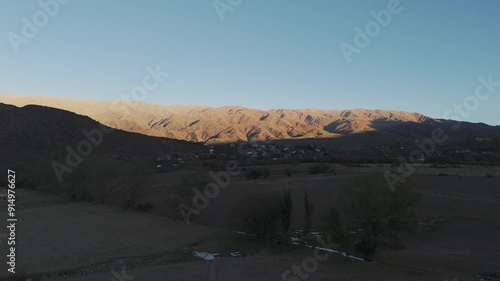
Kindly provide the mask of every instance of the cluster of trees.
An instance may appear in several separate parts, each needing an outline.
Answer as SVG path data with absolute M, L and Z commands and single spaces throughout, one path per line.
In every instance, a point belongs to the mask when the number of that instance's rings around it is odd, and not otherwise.
M 246 232 L 254 234 L 260 238 L 269 238 L 286 237 L 291 225 L 293 204 L 291 189 L 287 188 L 282 194 L 274 192 L 254 195 L 240 200 L 235 203 L 232 214 L 233 218 L 233 226 Z M 306 205 L 306 214 L 304 218 L 304 224 L 309 230 L 312 223 L 311 215 L 314 206 L 309 202 L 307 193 L 304 194 Z
M 418 228 L 419 219 L 414 209 L 420 200 L 420 195 L 415 189 L 413 183 L 409 180 L 396 186 L 393 192 L 387 185 L 384 176 L 379 174 L 361 177 L 351 186 L 344 189 L 332 205 L 321 217 L 320 229 L 325 236 L 329 236 L 331 240 L 347 253 L 353 248 L 369 261 L 380 247 L 387 247 L 393 249 L 398 249 L 403 246 L 398 238 L 400 233 L 415 233 Z M 233 209 L 233 225 L 238 229 L 254 234 L 260 238 L 267 238 L 286 237 L 291 225 L 291 214 L 293 207 L 291 189 L 285 189 L 282 194 L 276 193 L 269 193 L 254 195 L 237 201 Z M 311 231 L 314 206 L 310 201 L 306 191 L 304 197 L 303 235 L 308 235 Z
M 201 191 L 203 191 L 205 186 L 211 182 L 210 178 L 206 172 L 191 172 L 183 176 L 179 184 L 175 185 L 170 193 L 171 197 L 169 198 L 167 203 L 172 207 L 177 210 L 179 204 L 183 204 L 190 205 L 195 194 L 194 189 Z
M 37 159 L 20 168 L 23 173 L 23 186 L 30 189 L 53 192 L 59 194 L 69 196 L 72 200 L 79 201 L 97 202 L 104 204 L 117 205 L 129 209 L 136 209 L 138 202 L 145 193 L 146 187 L 145 181 L 152 171 L 139 163 L 134 163 L 112 158 L 92 155 L 88 157 L 77 167 L 64 177 L 62 182 L 59 182 L 51 165 L 51 158 L 43 157 Z M 153 207 L 148 207 L 141 206 L 142 209 L 150 209 Z
M 324 231 L 328 235 L 348 253 L 350 249 L 350 242 L 354 242 L 355 249 L 362 254 L 366 260 L 370 260 L 379 247 L 388 247 L 392 249 L 399 249 L 403 247 L 398 237 L 399 233 L 406 233 L 413 234 L 418 230 L 419 218 L 414 209 L 420 199 L 420 194 L 414 187 L 414 183 L 409 180 L 396 186 L 394 192 L 389 189 L 383 175 L 376 174 L 359 178 L 355 184 L 343 190 L 336 203 L 326 213 L 322 218 Z

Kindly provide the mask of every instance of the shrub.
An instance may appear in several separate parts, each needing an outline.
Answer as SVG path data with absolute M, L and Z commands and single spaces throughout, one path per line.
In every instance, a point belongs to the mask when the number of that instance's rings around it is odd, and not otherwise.
M 309 174 L 319 174 L 328 172 L 330 168 L 330 165 L 325 163 L 317 163 L 319 164 L 314 164 L 309 166 Z

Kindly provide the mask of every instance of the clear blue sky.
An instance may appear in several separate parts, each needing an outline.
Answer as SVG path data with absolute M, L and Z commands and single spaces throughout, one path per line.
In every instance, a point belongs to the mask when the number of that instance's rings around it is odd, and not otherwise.
M 239 105 L 256 108 L 391 109 L 417 112 L 441 118 L 445 111 L 474 93 L 478 76 L 492 74 L 495 81 L 500 81 L 500 0 L 472 0 L 401 0 L 402 12 L 393 16 L 391 20 L 361 53 L 352 55 L 352 63 L 347 63 L 338 45 L 342 42 L 353 44 L 355 26 L 363 28 L 373 18 L 369 11 L 387 9 L 388 0 L 343 1 L 327 0 L 245 0 L 220 20 L 211 0 L 71 0 L 27 43 L 19 46 L 19 53 L 15 54 L 7 35 L 10 31 L 21 35 L 22 17 L 30 19 L 41 9 L 37 1 L 0 0 L 0 92 L 74 97 L 96 100 L 113 100 L 140 83 L 145 74 L 144 67 L 158 65 L 171 74 L 160 87 L 148 95 L 146 102 L 164 104 Z M 500 88 L 465 120 L 500 125 Z

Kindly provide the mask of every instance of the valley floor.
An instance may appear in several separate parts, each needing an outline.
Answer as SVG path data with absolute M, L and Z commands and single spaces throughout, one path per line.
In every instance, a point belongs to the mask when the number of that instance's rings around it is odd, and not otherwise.
M 307 189 L 315 206 L 315 212 L 321 213 L 335 197 L 340 187 L 348 185 L 359 170 L 339 170 L 339 174 L 314 176 L 298 174 L 291 177 L 275 176 L 268 179 L 248 180 L 236 176 L 230 185 L 190 224 L 164 216 L 165 195 L 173 184 L 181 178 L 181 173 L 156 174 L 153 179 L 154 189 L 149 195 L 155 206 L 154 213 L 143 213 L 97 204 L 70 201 L 65 198 L 36 191 L 18 190 L 16 271 L 26 274 L 35 280 L 53 281 L 142 280 L 148 281 L 163 280 L 215 280 L 208 278 L 210 263 L 194 256 L 193 251 L 205 251 L 213 253 L 225 253 L 225 257 L 217 260 L 217 280 L 296 280 L 293 275 L 282 279 L 283 273 L 315 255 L 313 249 L 299 246 L 274 249 L 265 243 L 225 229 L 232 205 L 237 199 L 252 193 L 272 190 L 294 185 L 294 200 L 301 200 L 302 190 Z M 402 237 L 407 248 L 399 252 L 381 251 L 372 263 L 349 260 L 332 254 L 326 261 L 318 263 L 317 269 L 300 280 L 425 280 L 480 280 L 477 274 L 500 271 L 500 178 L 487 178 L 474 175 L 464 177 L 456 176 L 435 176 L 425 173 L 415 177 L 417 188 L 424 195 L 419 210 L 433 230 L 420 233 L 414 237 Z M 0 253 L 3 257 L 0 263 L 0 280 L 9 280 L 4 253 L 8 253 L 8 244 L 1 237 Z M 302 212 L 295 209 L 293 227 L 299 228 Z M 0 219 L 6 220 L 6 203 L 0 203 Z M 230 256 L 235 251 L 243 253 L 243 257 Z M 118 279 L 124 273 L 129 279 Z

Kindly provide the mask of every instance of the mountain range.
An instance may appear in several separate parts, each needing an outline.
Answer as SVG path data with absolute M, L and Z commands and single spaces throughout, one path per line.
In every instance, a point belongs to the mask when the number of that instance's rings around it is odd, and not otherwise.
M 149 136 L 110 128 L 86 116 L 79 115 L 65 110 L 36 105 L 29 105 L 18 107 L 0 102 L 0 152 L 2 156 L 0 160 L 0 167 L 8 168 L 16 164 L 16 161 L 27 162 L 33 159 L 45 158 L 49 168 L 52 159 L 59 159 L 63 161 L 68 154 L 84 154 L 79 151 L 85 151 L 97 155 L 128 159 L 142 159 L 146 157 L 153 158 L 167 153 L 180 152 L 198 153 L 204 150 L 202 145 L 183 141 Z
M 430 137 L 434 128 L 441 127 L 452 140 L 461 140 L 478 136 L 500 134 L 500 126 L 491 126 L 481 123 L 462 122 L 458 130 L 453 128 L 457 121 L 432 118 L 418 113 L 411 113 L 402 111 L 357 109 L 347 110 L 285 109 L 260 110 L 238 106 L 217 107 L 172 105 L 168 106 L 126 101 L 94 101 L 70 98 L 24 95 L 0 95 L 0 102 L 20 106 L 33 104 L 61 109 L 87 116 L 107 126 L 125 131 L 160 137 L 197 142 L 219 143 L 224 142 L 277 140 L 332 139 L 359 137 L 377 142 L 408 141 L 417 138 Z

